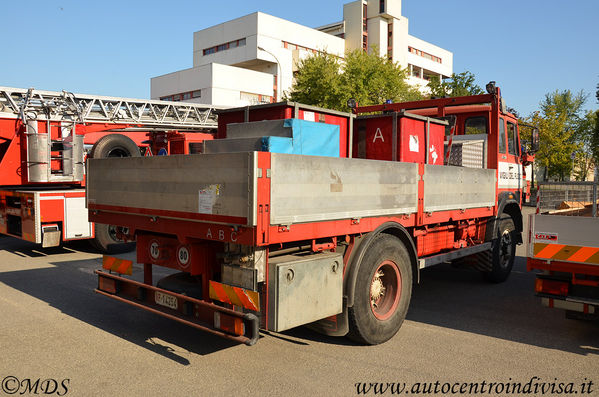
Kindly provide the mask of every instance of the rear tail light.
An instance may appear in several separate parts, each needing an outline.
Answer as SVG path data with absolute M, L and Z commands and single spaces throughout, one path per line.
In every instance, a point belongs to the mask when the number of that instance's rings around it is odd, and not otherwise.
M 537 279 L 535 283 L 535 291 L 538 293 L 554 295 L 567 296 L 568 294 L 569 284 L 568 282 L 553 280 L 541 279 Z

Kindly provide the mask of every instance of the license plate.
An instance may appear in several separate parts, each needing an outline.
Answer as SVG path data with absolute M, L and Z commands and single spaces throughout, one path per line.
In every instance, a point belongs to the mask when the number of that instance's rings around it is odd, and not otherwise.
M 174 310 L 177 310 L 178 306 L 177 298 L 173 296 L 156 291 L 155 294 L 155 302 L 160 305 L 170 308 Z

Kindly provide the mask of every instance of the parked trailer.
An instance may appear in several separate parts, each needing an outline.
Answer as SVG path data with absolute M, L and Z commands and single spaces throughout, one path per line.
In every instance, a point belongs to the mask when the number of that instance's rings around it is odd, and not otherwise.
M 118 229 L 113 226 L 92 224 L 87 221 L 87 210 L 85 206 L 85 158 L 140 156 L 140 146 L 147 146 L 148 133 L 152 135 L 153 147 L 145 150 L 148 155 L 152 149 L 157 154 L 162 147 L 168 153 L 191 153 L 192 145 L 212 138 L 217 124 L 213 107 L 205 105 L 98 96 L 72 93 L 0 87 L 0 233 L 30 241 L 46 247 L 57 246 L 63 241 L 89 239 L 101 251 L 132 249 L 130 245 L 120 244 Z M 157 139 L 159 134 L 170 137 L 170 141 Z
M 569 317 L 584 318 L 599 318 L 599 228 L 597 182 L 559 182 L 539 184 L 537 212 L 530 215 L 529 228 L 529 243 L 527 265 L 529 271 L 537 271 L 535 286 L 535 291 L 545 307 L 564 309 Z
M 199 155 L 156 158 L 97 159 L 90 161 L 87 200 L 91 221 L 126 226 L 130 238 L 137 238 L 137 262 L 144 265 L 143 283 L 124 277 L 132 268 L 107 259 L 104 267 L 122 275 L 99 271 L 97 293 L 249 345 L 257 341 L 259 328 L 278 332 L 306 324 L 328 335 L 347 335 L 360 343 L 375 344 L 388 340 L 399 330 L 408 310 L 413 282 L 417 282 L 422 268 L 455 260 L 474 265 L 490 282 L 502 282 L 509 276 L 522 230 L 521 203 L 522 164 L 532 153 L 520 153 L 518 119 L 503 110 L 499 88 L 491 84 L 487 95 L 384 105 L 356 109 L 357 117 L 347 113 L 342 124 L 353 123 L 344 132 L 327 124 L 326 117 L 297 121 L 286 103 L 268 106 L 269 112 L 278 110 L 282 120 L 258 116 L 264 107 L 227 110 L 238 117 L 228 124 L 220 116 L 219 133 L 223 142 L 210 142 L 212 152 Z M 179 271 L 153 285 L 152 266 L 167 267 Z M 477 153 L 474 167 L 464 159 Z M 326 114 L 326 109 L 311 109 L 316 114 Z M 475 149 L 463 147 L 476 140 Z M 242 117 L 257 111 L 255 118 Z M 452 160 L 461 166 L 445 165 Z

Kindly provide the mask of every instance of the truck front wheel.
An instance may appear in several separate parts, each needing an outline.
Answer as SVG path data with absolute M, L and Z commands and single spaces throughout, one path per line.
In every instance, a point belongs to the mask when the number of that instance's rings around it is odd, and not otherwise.
M 487 280 L 494 283 L 499 283 L 505 281 L 508 277 L 514 264 L 516 248 L 516 232 L 513 220 L 508 216 L 504 216 L 500 221 L 498 233 L 498 237 L 494 244 L 491 256 L 492 262 L 491 271 L 483 273 Z
M 349 310 L 350 329 L 348 337 L 353 340 L 358 342 L 372 345 L 382 343 L 388 340 L 398 332 L 406 316 L 411 296 L 412 282 L 412 273 L 409 255 L 406 249 L 400 240 L 392 235 L 380 234 L 368 247 L 359 266 L 356 280 L 354 304 Z

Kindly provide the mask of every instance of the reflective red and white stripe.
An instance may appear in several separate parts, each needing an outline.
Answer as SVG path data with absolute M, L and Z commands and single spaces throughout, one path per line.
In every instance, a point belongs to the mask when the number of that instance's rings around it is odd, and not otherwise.
M 260 311 L 259 293 L 254 291 L 219 283 L 214 281 L 210 281 L 209 290 L 209 294 L 210 298 L 219 301 L 237 306 L 240 306 L 250 310 L 256 311 Z

